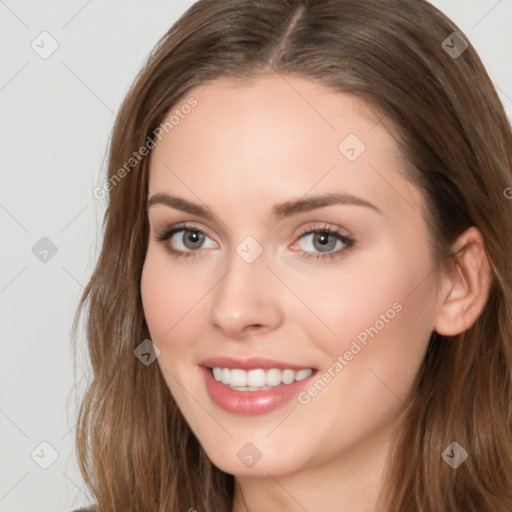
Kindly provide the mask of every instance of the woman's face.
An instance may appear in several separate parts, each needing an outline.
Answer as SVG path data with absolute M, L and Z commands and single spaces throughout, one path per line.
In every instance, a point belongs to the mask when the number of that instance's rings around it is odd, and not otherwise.
M 223 79 L 191 91 L 169 115 L 193 97 L 197 102 L 194 108 L 183 109 L 151 153 L 148 214 L 151 233 L 141 283 L 144 311 L 152 340 L 160 351 L 157 362 L 179 408 L 213 463 L 224 471 L 241 476 L 285 475 L 320 464 L 351 467 L 384 457 L 391 430 L 405 409 L 432 331 L 438 299 L 433 272 L 435 268 L 427 242 L 427 227 L 421 215 L 422 196 L 400 173 L 401 164 L 394 140 L 372 110 L 361 101 L 307 80 L 288 77 L 267 77 L 239 84 Z M 173 228 L 176 232 L 163 242 L 155 239 Z

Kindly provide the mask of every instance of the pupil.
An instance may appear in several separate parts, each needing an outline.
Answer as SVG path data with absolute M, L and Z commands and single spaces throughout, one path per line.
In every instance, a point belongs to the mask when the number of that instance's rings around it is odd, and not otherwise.
M 189 236 L 185 238 L 185 245 L 189 248 L 196 248 L 196 246 L 201 244 L 203 236 L 201 233 L 197 232 L 190 232 Z M 189 245 L 187 245 L 186 241 L 187 242 L 189 242 Z M 192 245 L 192 247 L 188 246 Z
M 336 240 L 333 236 L 331 241 L 328 240 L 331 235 L 328 233 L 317 233 L 314 237 L 314 243 L 319 241 L 320 246 L 320 250 L 325 251 L 331 250 L 335 247 L 336 241 Z

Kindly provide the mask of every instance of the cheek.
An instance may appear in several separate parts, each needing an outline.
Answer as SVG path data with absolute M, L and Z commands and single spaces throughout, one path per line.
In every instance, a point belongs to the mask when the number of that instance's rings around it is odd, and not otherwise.
M 186 318 L 189 313 L 199 302 L 203 294 L 199 280 L 195 280 L 193 276 L 180 271 L 167 260 L 170 256 L 161 255 L 150 247 L 144 264 L 141 279 L 141 294 L 144 313 L 153 341 L 159 344 L 170 336 Z
M 175 304 L 169 302 L 172 298 L 172 294 L 169 293 L 169 284 L 162 274 L 161 268 L 158 267 L 154 258 L 148 252 L 143 268 L 141 279 L 141 294 L 143 307 L 145 318 L 154 341 L 161 339 L 164 333 L 172 324 L 172 320 L 171 316 L 175 310 Z
M 342 372 L 360 378 L 361 372 L 368 373 L 370 368 L 378 370 L 388 384 L 396 384 L 398 389 L 405 390 L 412 381 L 420 365 L 432 331 L 435 293 L 428 250 L 420 243 L 416 250 L 410 250 L 406 262 L 401 254 L 400 247 L 389 247 L 379 252 L 378 257 L 373 254 L 371 260 L 362 257 L 330 279 L 319 279 L 316 286 L 311 286 L 311 280 L 301 281 L 301 285 L 297 287 L 298 293 L 307 298 L 316 316 L 309 323 L 311 329 L 315 324 L 319 332 L 315 337 L 313 329 L 310 336 L 323 352 L 328 354 L 332 365 L 340 355 L 344 359 Z M 369 375 L 368 385 L 380 385 L 375 375 Z
M 409 395 L 412 385 L 423 360 L 432 329 L 434 310 L 435 288 L 427 252 L 418 251 L 405 261 L 396 254 L 390 253 L 390 259 L 382 258 L 383 266 L 376 266 L 361 279 L 362 274 L 345 282 L 351 291 L 340 299 L 343 314 L 331 320 L 338 335 L 338 344 L 331 343 L 329 348 L 335 356 L 342 355 L 344 360 L 343 373 L 354 385 L 360 396 L 370 402 L 373 394 L 383 403 L 399 405 L 401 400 L 405 401 Z M 378 406 L 374 398 L 373 403 Z
M 310 309 L 313 314 L 305 316 L 320 329 L 318 333 L 328 340 L 332 340 L 331 345 L 335 351 L 345 341 L 350 341 L 354 336 L 377 323 L 377 328 L 382 329 L 382 320 L 386 324 L 398 317 L 397 309 L 402 309 L 414 296 L 410 293 L 418 284 L 423 273 L 427 272 L 427 265 L 421 260 L 406 263 L 398 256 L 393 248 L 386 248 L 377 254 L 358 256 L 345 265 L 341 265 L 339 271 L 335 267 L 317 272 L 314 278 L 305 273 L 292 276 L 288 280 L 294 280 L 294 291 Z
M 157 361 L 169 389 L 182 409 L 187 407 L 186 395 L 184 397 L 181 388 L 176 382 L 185 382 L 187 375 L 183 368 L 188 367 L 190 354 L 188 354 L 190 321 L 198 314 L 195 308 L 204 292 L 198 291 L 198 283 L 193 280 L 191 285 L 191 276 L 176 270 L 168 260 L 168 256 L 149 248 L 141 275 L 141 294 L 144 314 L 152 342 L 161 350 Z
M 324 294 L 308 295 L 324 322 L 334 330 L 336 335 L 312 337 L 320 349 L 328 355 L 318 377 L 299 397 L 299 402 L 304 405 L 304 413 L 313 418 L 322 418 L 326 426 L 325 438 L 338 438 L 336 446 L 341 447 L 358 439 L 370 438 L 374 434 L 392 424 L 403 410 L 412 390 L 414 381 L 423 359 L 430 335 L 432 307 L 430 300 L 433 291 L 431 279 L 425 279 L 426 271 L 420 259 L 417 267 L 394 263 L 375 269 L 365 275 L 354 272 L 353 277 L 346 274 L 336 283 L 331 283 L 323 288 Z M 319 453 L 325 448 L 326 454 L 334 449 L 332 441 L 328 447 L 318 447 Z M 416 272 L 420 267 L 424 273 Z

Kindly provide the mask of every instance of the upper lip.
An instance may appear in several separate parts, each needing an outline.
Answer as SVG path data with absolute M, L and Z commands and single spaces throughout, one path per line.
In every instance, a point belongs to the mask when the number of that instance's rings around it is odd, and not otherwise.
M 299 370 L 304 369 L 314 369 L 312 366 L 296 364 L 270 359 L 262 357 L 237 358 L 226 356 L 209 357 L 200 362 L 200 365 L 210 368 L 218 367 L 222 368 L 250 370 L 253 369 L 270 369 L 270 368 Z

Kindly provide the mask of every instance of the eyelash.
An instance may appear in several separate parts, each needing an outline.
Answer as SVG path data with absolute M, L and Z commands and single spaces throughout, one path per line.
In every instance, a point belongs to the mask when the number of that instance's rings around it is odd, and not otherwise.
M 340 233 L 338 227 L 332 227 L 326 224 L 311 228 L 307 228 L 301 231 L 297 236 L 297 241 L 309 234 L 318 233 L 325 234 L 333 236 L 343 243 L 345 247 L 329 253 L 313 253 L 306 251 L 300 250 L 301 256 L 308 259 L 325 260 L 332 261 L 346 254 L 352 250 L 357 242 L 354 239 Z M 158 233 L 154 238 L 157 242 L 164 242 L 170 239 L 176 233 L 182 231 L 186 231 L 198 233 L 208 236 L 204 231 L 194 226 L 183 224 L 171 228 Z M 176 250 L 169 245 L 165 243 L 165 250 L 174 257 L 197 257 L 200 249 L 195 251 L 191 250 L 187 251 Z

